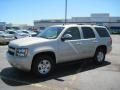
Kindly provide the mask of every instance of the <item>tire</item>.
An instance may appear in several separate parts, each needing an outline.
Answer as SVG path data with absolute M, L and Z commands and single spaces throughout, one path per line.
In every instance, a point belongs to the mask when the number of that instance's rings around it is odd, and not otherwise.
M 94 58 L 94 62 L 97 66 L 98 65 L 102 64 L 105 60 L 105 56 L 106 54 L 104 50 L 100 48 L 98 48 L 95 53 Z
M 46 55 L 37 55 L 34 60 L 33 63 L 32 67 L 32 71 L 36 76 L 40 77 L 44 77 L 49 76 L 54 69 L 55 64 L 54 61 L 50 56 Z

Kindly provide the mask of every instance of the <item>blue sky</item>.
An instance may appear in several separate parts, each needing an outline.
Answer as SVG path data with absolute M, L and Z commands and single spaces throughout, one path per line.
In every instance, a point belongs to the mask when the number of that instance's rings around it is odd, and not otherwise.
M 60 19 L 64 18 L 64 14 L 65 0 L 0 0 L 0 22 L 4 21 L 9 23 L 20 24 L 33 24 L 33 20 L 48 19 Z M 68 18 L 75 17 L 86 16 L 90 16 L 91 13 L 110 13 L 111 16 L 120 16 L 120 0 L 68 0 Z

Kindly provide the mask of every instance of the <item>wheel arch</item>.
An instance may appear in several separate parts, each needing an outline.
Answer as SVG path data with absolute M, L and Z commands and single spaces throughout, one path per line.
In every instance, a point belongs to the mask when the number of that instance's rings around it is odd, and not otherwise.
M 96 50 L 96 52 L 99 48 L 100 49 L 104 50 L 105 54 L 107 53 L 107 46 L 105 45 L 101 45 L 97 47 Z
M 54 61 L 55 65 L 56 63 L 56 56 L 54 52 L 52 51 L 46 51 L 42 52 L 39 52 L 34 55 L 32 61 L 31 66 L 31 70 L 32 68 L 36 57 L 42 55 L 48 55 L 52 57 Z

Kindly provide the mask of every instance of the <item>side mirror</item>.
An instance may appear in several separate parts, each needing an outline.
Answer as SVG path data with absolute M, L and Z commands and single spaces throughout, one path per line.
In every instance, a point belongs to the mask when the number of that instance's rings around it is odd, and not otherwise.
M 66 34 L 60 39 L 63 41 L 67 40 L 71 40 L 72 39 L 72 35 L 70 34 Z

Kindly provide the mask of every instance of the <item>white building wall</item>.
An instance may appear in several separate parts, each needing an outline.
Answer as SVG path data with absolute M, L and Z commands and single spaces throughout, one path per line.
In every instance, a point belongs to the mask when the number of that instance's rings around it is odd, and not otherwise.
M 91 18 L 89 17 L 72 17 L 71 21 L 74 22 L 91 22 Z
M 70 23 L 75 22 L 73 23 L 81 24 L 82 21 L 82 24 L 93 24 L 104 25 L 110 28 L 111 27 L 120 27 L 120 17 L 112 17 L 107 13 L 99 13 L 97 14 L 91 14 L 91 16 L 89 17 L 71 17 L 73 18 L 66 20 Z M 45 27 L 52 26 L 50 25 L 55 25 L 64 24 L 64 20 L 63 19 L 59 20 L 58 20 L 52 19 L 54 20 L 40 20 L 34 21 L 34 24 L 36 28 Z

